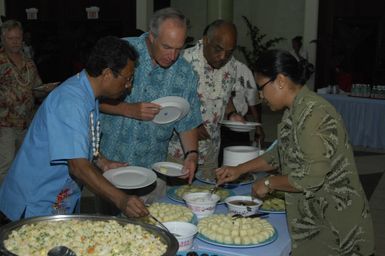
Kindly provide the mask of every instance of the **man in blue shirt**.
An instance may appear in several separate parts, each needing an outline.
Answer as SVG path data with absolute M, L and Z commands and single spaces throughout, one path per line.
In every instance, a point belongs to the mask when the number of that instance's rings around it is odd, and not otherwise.
M 50 94 L 39 109 L 28 131 L 24 141 L 0 189 L 0 213 L 12 221 L 27 217 L 58 214 L 70 214 L 74 212 L 79 201 L 83 183 L 92 191 L 110 200 L 126 215 L 131 217 L 146 216 L 148 212 L 142 201 L 137 196 L 128 196 L 108 182 L 97 168 L 103 171 L 121 166 L 126 164 L 111 161 L 100 155 L 98 143 L 100 137 L 98 125 L 99 106 L 98 97 L 118 98 L 130 87 L 137 55 L 134 49 L 125 41 L 115 37 L 106 37 L 98 41 L 90 56 L 85 70 L 67 80 Z
M 179 54 L 183 47 L 187 33 L 186 17 L 181 13 L 173 8 L 165 8 L 154 13 L 150 23 L 150 32 L 134 38 L 123 38 L 131 43 L 140 55 L 135 71 L 133 89 L 123 102 L 114 105 L 110 104 L 101 104 L 101 110 L 112 115 L 102 114 L 102 133 L 101 150 L 104 155 L 113 160 L 127 162 L 131 165 L 150 167 L 154 163 L 166 160 L 168 144 L 174 129 L 178 132 L 182 142 L 185 157 L 184 168 L 189 172 L 181 178 L 188 178 L 190 184 L 193 179 L 198 157 L 197 147 L 197 133 L 196 129 L 202 121 L 200 110 L 200 105 L 197 93 L 197 79 L 191 67 L 183 58 L 179 58 Z M 160 106 L 150 102 L 154 100 L 166 96 L 177 96 L 185 98 L 190 103 L 190 112 L 181 120 L 167 124 L 158 124 L 151 122 L 160 110 Z

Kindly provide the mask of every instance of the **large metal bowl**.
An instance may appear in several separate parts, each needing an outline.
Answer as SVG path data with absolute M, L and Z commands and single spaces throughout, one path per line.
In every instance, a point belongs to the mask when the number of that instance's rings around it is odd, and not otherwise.
M 11 232 L 18 229 L 25 224 L 29 224 L 41 222 L 47 222 L 71 220 L 75 219 L 80 220 L 103 221 L 116 220 L 120 225 L 132 224 L 139 225 L 149 232 L 159 237 L 162 242 L 167 245 L 167 250 L 164 256 L 175 256 L 179 247 L 178 242 L 174 236 L 168 232 L 153 225 L 148 224 L 132 219 L 120 218 L 109 216 L 83 215 L 55 215 L 53 216 L 35 217 L 21 220 L 16 222 L 12 222 L 0 228 L 0 254 L 7 256 L 17 256 L 9 251 L 5 248 L 4 241 L 7 240 Z

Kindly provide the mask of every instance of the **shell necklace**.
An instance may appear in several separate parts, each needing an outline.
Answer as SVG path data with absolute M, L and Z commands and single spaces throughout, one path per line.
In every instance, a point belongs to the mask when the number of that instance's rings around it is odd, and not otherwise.
M 16 80 L 20 85 L 25 86 L 29 84 L 30 82 L 30 70 L 27 64 L 24 59 L 25 66 L 27 70 L 26 78 L 25 82 L 20 80 L 21 79 L 24 80 L 21 73 L 17 70 L 17 66 L 13 63 L 7 53 L 7 60 L 11 67 L 13 73 Z M 19 78 L 20 75 L 20 79 Z
M 101 121 L 97 120 L 96 125 L 96 133 L 95 131 L 94 118 L 94 114 L 92 111 L 90 114 L 91 138 L 92 136 L 92 150 L 93 158 L 94 160 L 98 158 L 99 154 L 100 140 L 100 122 Z

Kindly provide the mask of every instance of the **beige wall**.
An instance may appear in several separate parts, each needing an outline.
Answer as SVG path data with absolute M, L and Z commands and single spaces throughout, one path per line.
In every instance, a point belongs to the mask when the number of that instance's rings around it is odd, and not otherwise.
M 257 25 L 260 29 L 262 33 L 267 34 L 266 38 L 270 39 L 274 37 L 283 37 L 287 39 L 278 44 L 277 48 L 291 50 L 291 38 L 298 35 L 304 36 L 304 46 L 308 51 L 311 62 L 315 64 L 315 45 L 309 45 L 308 42 L 316 38 L 317 32 L 318 0 L 233 0 L 233 20 L 238 29 L 238 44 L 250 47 L 251 43 L 247 35 L 247 28 L 241 16 L 245 16 L 250 20 L 253 25 Z M 212 0 L 171 0 L 171 6 L 180 9 L 191 20 L 191 28 L 189 33 L 196 40 L 200 38 L 204 28 L 208 24 L 207 11 L 207 2 Z M 235 56 L 241 60 L 245 59 L 236 51 Z M 313 87 L 311 80 L 308 86 Z
M 246 27 L 241 17 L 243 15 L 249 18 L 251 22 L 259 27 L 263 33 L 266 33 L 268 38 L 281 36 L 290 39 L 296 35 L 302 35 L 304 28 L 304 18 L 305 0 L 293 0 L 289 1 L 285 0 L 234 0 L 234 12 L 233 16 L 234 22 L 237 26 L 239 31 L 239 45 L 247 45 Z M 192 1 L 188 0 L 171 0 L 171 6 L 179 9 L 184 12 L 191 21 L 192 26 L 191 27 L 190 33 L 195 39 L 200 38 L 203 30 L 207 23 L 207 1 L 211 0 L 196 0 Z M 289 41 L 281 43 L 280 47 L 285 48 L 289 47 Z
M 171 6 L 180 10 L 187 16 L 190 21 L 189 37 L 190 36 L 194 37 L 194 40 L 198 40 L 201 38 L 204 28 L 208 25 L 207 10 L 207 0 L 171 0 Z

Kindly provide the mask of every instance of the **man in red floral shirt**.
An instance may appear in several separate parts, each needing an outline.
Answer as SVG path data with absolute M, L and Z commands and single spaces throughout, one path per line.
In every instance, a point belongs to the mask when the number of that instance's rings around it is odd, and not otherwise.
M 21 144 L 28 125 L 32 119 L 34 106 L 34 99 L 32 89 L 42 84 L 36 67 L 33 61 L 25 56 L 23 52 L 23 30 L 20 22 L 13 20 L 9 20 L 4 22 L 1 28 L 1 35 L 2 47 L 0 50 L 0 185 L 9 168 L 17 150 Z

